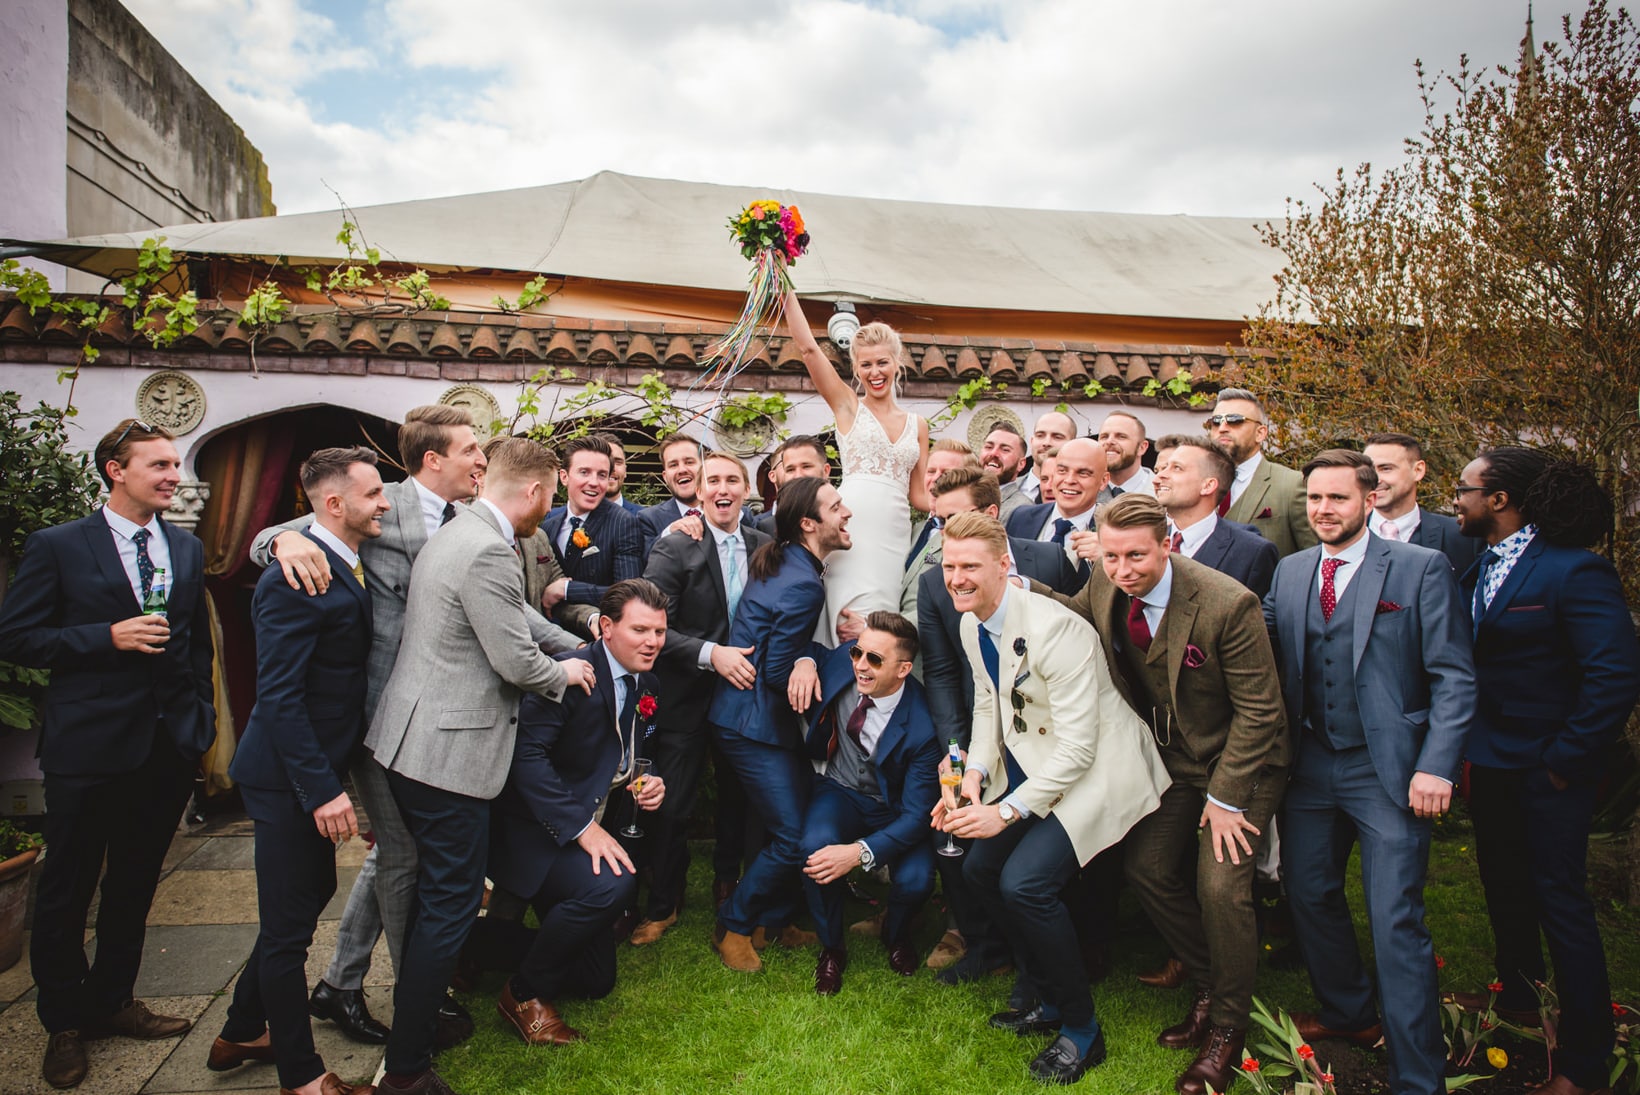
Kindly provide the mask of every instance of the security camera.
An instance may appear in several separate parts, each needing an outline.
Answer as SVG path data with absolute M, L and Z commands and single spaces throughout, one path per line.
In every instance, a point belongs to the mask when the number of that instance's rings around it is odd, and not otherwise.
M 834 313 L 828 318 L 827 329 L 828 337 L 842 350 L 848 350 L 856 333 L 861 325 L 853 305 L 848 302 L 837 302 L 834 306 Z

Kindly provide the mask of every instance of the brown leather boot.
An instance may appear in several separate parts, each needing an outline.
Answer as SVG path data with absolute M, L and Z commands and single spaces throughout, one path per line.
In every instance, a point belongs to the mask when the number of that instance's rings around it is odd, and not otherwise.
M 559 1046 L 585 1040 L 585 1036 L 578 1030 L 569 1026 L 550 1002 L 537 998 L 519 1001 L 514 998 L 509 979 L 497 1003 L 497 1009 L 516 1030 L 526 1044 L 534 1046 Z
M 1207 1095 L 1208 1091 L 1226 1092 L 1236 1076 L 1236 1067 L 1244 1058 L 1246 1032 L 1229 1027 L 1212 1026 L 1207 1033 L 1206 1040 L 1191 1066 L 1176 1079 L 1175 1087 L 1179 1095 Z
M 1183 964 L 1170 956 L 1160 968 L 1137 975 L 1137 980 L 1146 986 L 1167 989 L 1175 988 L 1184 983 L 1187 973 Z
M 1161 1031 L 1156 1038 L 1157 1044 L 1165 1048 L 1182 1049 L 1201 1046 L 1207 1037 L 1209 1026 L 1208 1014 L 1211 1002 L 1211 994 L 1205 991 L 1198 991 L 1189 1012 L 1181 1022 Z
M 721 923 L 714 930 L 713 945 L 725 967 L 742 972 L 762 972 L 762 963 L 750 937 L 739 933 L 727 931 Z
M 634 928 L 628 940 L 632 946 L 645 946 L 657 942 L 668 929 L 677 923 L 678 914 L 675 909 L 667 916 L 661 920 L 645 919 Z

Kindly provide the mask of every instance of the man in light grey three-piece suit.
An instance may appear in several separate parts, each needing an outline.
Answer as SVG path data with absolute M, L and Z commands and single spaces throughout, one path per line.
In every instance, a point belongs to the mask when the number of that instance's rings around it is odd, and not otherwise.
M 550 507 L 557 462 L 550 452 L 531 440 L 512 437 L 491 449 L 483 496 L 456 515 L 421 551 L 414 567 L 398 657 L 364 742 L 387 772 L 388 783 L 418 854 L 417 906 L 405 944 L 394 998 L 395 1018 L 386 1053 L 386 1082 L 390 1090 L 443 1091 L 430 1067 L 437 1011 L 482 895 L 491 801 L 503 787 L 512 761 L 520 697 L 527 690 L 557 702 L 570 684 L 590 689 L 594 676 L 591 661 L 558 662 L 545 655 L 531 634 L 516 541 L 533 532 Z
M 1436 551 L 1371 535 L 1365 526 L 1378 476 L 1370 459 L 1354 451 L 1327 450 L 1304 467 L 1307 518 L 1321 542 L 1280 562 L 1264 606 L 1297 753 L 1282 819 L 1282 861 L 1297 937 L 1321 1010 L 1292 1016 L 1305 1040 L 1339 1038 L 1370 1047 L 1382 1033 L 1388 1052 L 1389 1082 L 1393 1095 L 1438 1095 L 1446 1090 L 1434 954 L 1423 911 L 1432 821 L 1448 809 L 1477 695 L 1467 614 L 1447 558 Z M 1352 842 L 1358 841 L 1381 1000 L 1375 1009 L 1372 984 L 1360 958 L 1342 878 Z
M 365 542 L 359 553 L 372 610 L 372 640 L 367 668 L 365 719 L 372 719 L 399 652 L 413 565 L 430 538 L 472 499 L 487 462 L 467 411 L 436 403 L 410 409 L 396 438 L 409 479 L 383 488 L 392 508 L 383 519 L 382 536 Z M 356 880 L 342 917 L 333 960 L 313 991 L 310 1007 L 315 1016 L 332 1020 L 352 1039 L 377 1044 L 385 1041 L 388 1031 L 367 1012 L 362 987 L 376 939 L 385 932 L 393 965 L 397 969 L 415 895 L 417 862 L 414 843 L 401 821 L 381 767 L 365 753 L 350 772 L 377 841 Z M 324 553 L 300 532 L 313 522 L 310 515 L 260 532 L 251 545 L 251 560 L 263 568 L 277 561 L 292 586 L 322 592 L 332 576 Z M 531 611 L 531 633 L 550 653 L 574 648 L 580 640 Z M 470 1020 L 451 997 L 445 1008 L 453 1037 L 470 1032 Z

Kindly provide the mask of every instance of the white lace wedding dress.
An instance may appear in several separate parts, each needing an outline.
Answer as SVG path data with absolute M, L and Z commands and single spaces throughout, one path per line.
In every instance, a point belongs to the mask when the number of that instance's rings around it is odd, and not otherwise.
M 874 610 L 898 611 L 905 559 L 911 540 L 909 484 L 920 455 L 918 416 L 909 413 L 899 438 L 891 441 L 876 416 L 860 404 L 850 433 L 837 435 L 843 474 L 839 490 L 852 515 L 848 526 L 853 544 L 849 550 L 833 552 L 828 558 L 825 580 L 826 610 L 817 630 L 817 640 L 830 646 L 837 646 L 836 621 L 845 607 L 862 616 Z

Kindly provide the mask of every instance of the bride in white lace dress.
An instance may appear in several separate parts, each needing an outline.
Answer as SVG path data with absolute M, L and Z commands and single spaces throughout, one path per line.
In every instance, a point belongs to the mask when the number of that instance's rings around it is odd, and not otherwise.
M 788 330 L 800 350 L 809 377 L 835 416 L 843 476 L 839 490 L 851 513 L 852 548 L 827 557 L 826 609 L 817 638 L 835 646 L 837 621 L 845 608 L 861 616 L 876 610 L 898 611 L 905 558 L 911 543 L 910 508 L 929 512 L 933 506 L 923 481 L 929 433 L 927 421 L 900 408 L 895 395 L 901 368 L 902 347 L 898 334 L 886 324 L 874 322 L 861 327 L 848 347 L 856 383 L 852 387 L 840 377 L 812 334 L 795 291 L 788 294 L 785 305 Z

